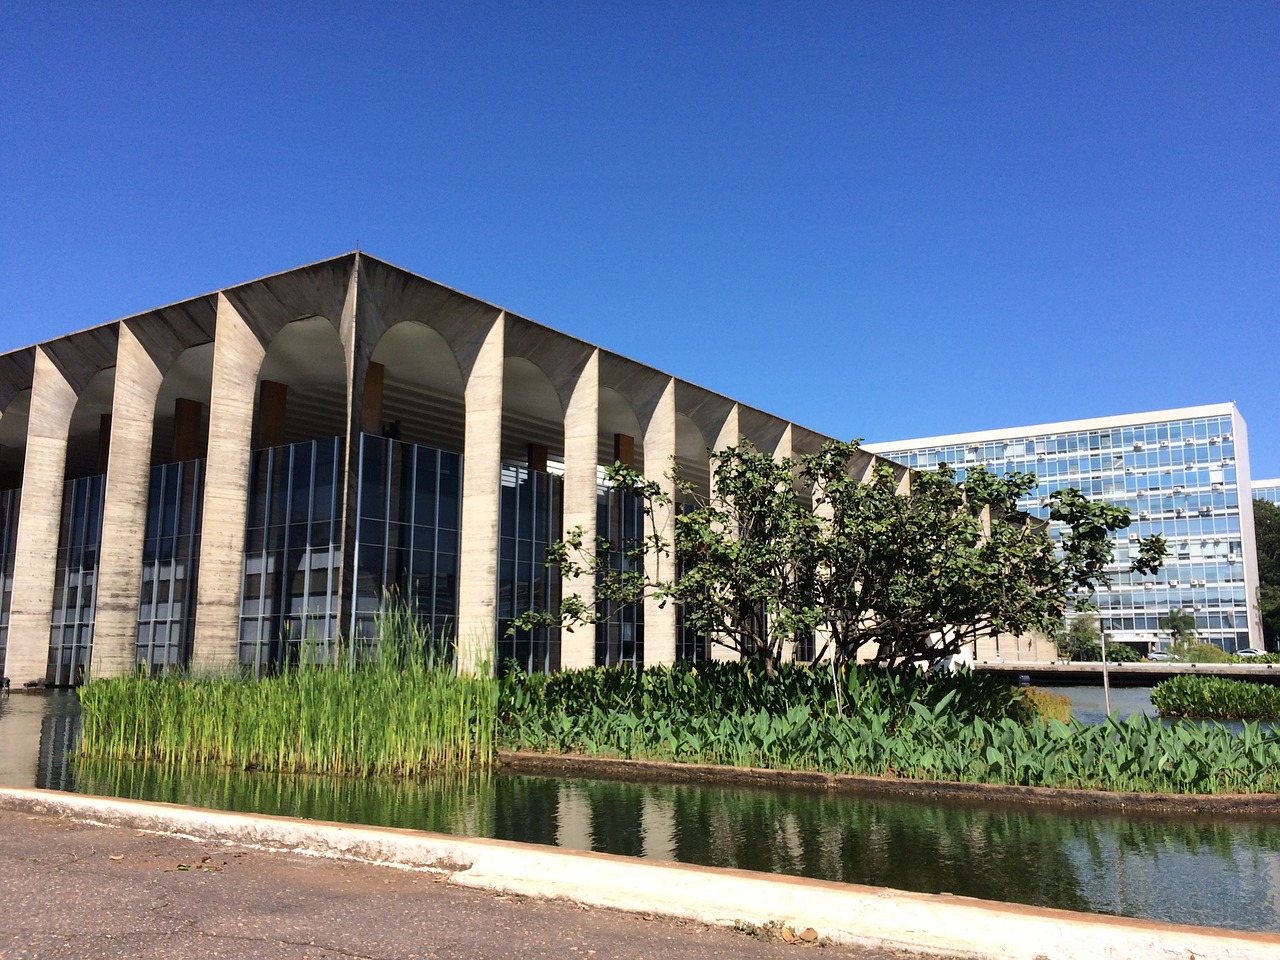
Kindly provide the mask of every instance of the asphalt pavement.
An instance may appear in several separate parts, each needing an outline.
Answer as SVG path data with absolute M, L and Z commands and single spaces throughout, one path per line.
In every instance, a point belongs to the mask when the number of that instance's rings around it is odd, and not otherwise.
M 584 907 L 576 903 L 488 893 L 450 885 L 438 874 L 364 863 L 277 852 L 0 809 L 0 960 L 60 960 L 254 958 L 277 960 L 387 960 L 394 958 L 571 958 L 593 960 L 668 957 L 748 960 L 773 957 L 890 960 L 922 955 L 803 941 L 804 931 L 732 929 L 650 915 Z

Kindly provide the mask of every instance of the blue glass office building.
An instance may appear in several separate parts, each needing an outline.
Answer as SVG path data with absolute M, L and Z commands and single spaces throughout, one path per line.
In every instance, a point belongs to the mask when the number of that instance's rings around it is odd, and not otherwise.
M 1194 613 L 1199 638 L 1231 651 L 1244 646 L 1262 647 L 1261 625 L 1257 615 L 1257 569 L 1246 426 L 1234 403 L 864 445 L 867 449 L 915 469 L 929 470 L 947 462 L 961 474 L 980 463 L 998 472 L 1022 471 L 1035 473 L 1040 483 L 1019 505 L 1025 512 L 1048 519 L 1047 495 L 1063 487 L 1076 487 L 1089 497 L 1129 507 L 1134 522 L 1115 536 L 1115 562 L 1111 569 L 1112 585 L 1096 595 L 1102 627 L 1110 638 L 1147 650 L 1166 641 L 1157 622 L 1173 608 Z M 1152 534 L 1164 536 L 1170 548 L 1163 570 L 1155 577 L 1131 575 L 1126 571 L 1133 541 Z

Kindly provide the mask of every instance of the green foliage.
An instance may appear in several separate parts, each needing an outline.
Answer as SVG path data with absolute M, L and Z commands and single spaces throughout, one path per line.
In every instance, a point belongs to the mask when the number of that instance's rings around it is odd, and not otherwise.
M 546 677 L 507 673 L 501 691 L 502 738 L 508 748 L 618 757 L 950 781 L 1175 793 L 1270 792 L 1280 789 L 1280 732 L 1249 725 L 1241 738 L 1217 724 L 1165 724 L 1143 717 L 1086 727 L 1053 719 L 1024 721 L 1023 693 L 970 674 L 929 679 L 920 674 L 850 667 L 838 676 L 852 715 L 837 712 L 827 678 L 808 668 L 786 664 L 770 682 L 751 664 L 705 664 L 698 667 L 653 668 L 640 671 L 598 669 Z
M 1193 613 L 1180 609 L 1171 609 L 1167 614 L 1159 619 L 1158 628 L 1169 633 L 1175 647 L 1187 645 L 1193 641 L 1196 635 L 1196 622 Z
M 1068 603 L 1083 605 L 1083 597 L 1105 581 L 1105 568 L 1113 554 L 1108 533 L 1129 524 L 1127 509 L 1090 501 L 1071 488 L 1053 494 L 1053 517 L 1066 525 L 1059 557 L 1042 526 L 1016 510 L 1017 500 L 1035 486 L 1035 476 L 1016 472 L 997 477 L 980 466 L 959 483 L 948 466 L 902 478 L 900 469 L 860 451 L 858 444 L 829 441 L 811 455 L 777 458 L 745 444 L 712 454 L 712 496 L 701 498 L 676 479 L 685 508 L 676 513 L 674 543 L 665 541 L 656 518 L 674 505 L 661 486 L 618 463 L 607 471 L 608 483 L 641 498 L 651 532 L 629 547 L 623 572 L 610 568 L 603 554 L 620 546 L 587 542 L 584 530 L 573 530 L 548 558 L 570 577 L 591 577 L 599 603 L 592 605 L 576 594 L 565 597 L 558 615 L 529 612 L 516 620 L 520 628 L 596 621 L 603 611 L 652 598 L 681 605 L 685 626 L 757 663 L 772 676 L 790 641 L 817 633 L 831 642 L 837 664 L 855 661 L 868 650 L 881 665 L 933 664 L 957 653 L 981 635 L 1054 631 Z M 1141 545 L 1133 570 L 1154 571 L 1164 553 L 1163 541 L 1151 537 Z M 646 554 L 655 562 L 674 554 L 673 575 L 664 577 L 642 562 Z
M 1213 644 L 1193 641 L 1174 644 L 1173 651 L 1181 660 L 1192 663 L 1226 663 L 1235 661 L 1237 658 Z
M 1214 720 L 1280 720 L 1280 687 L 1218 677 L 1194 675 L 1179 675 L 1157 685 L 1152 689 L 1151 700 L 1162 716 Z
M 1070 619 L 1068 623 L 1057 631 L 1054 638 L 1055 646 L 1060 657 L 1072 661 L 1101 661 L 1101 638 L 1096 615 L 1082 614 Z
M 1280 506 L 1265 500 L 1254 500 L 1253 504 L 1256 546 L 1258 558 L 1259 596 L 1258 606 L 1261 617 L 1265 644 L 1270 649 L 1280 649 Z
M 1035 687 L 1021 688 L 1022 699 L 1018 705 L 1024 709 L 1016 712 L 1027 724 L 1035 720 L 1054 720 L 1069 724 L 1072 718 L 1072 708 L 1070 698 L 1043 688 Z
M 336 667 L 302 662 L 295 671 L 251 682 L 238 676 L 204 677 L 177 675 L 96 679 L 78 689 L 82 707 L 82 753 L 89 757 L 156 761 L 181 765 L 213 764 L 248 770 L 322 773 L 351 776 L 412 777 L 439 770 L 465 771 L 490 765 L 494 756 L 497 686 L 492 678 L 459 676 L 448 662 L 436 659 L 430 639 L 407 616 L 393 614 L 382 621 L 378 649 L 369 660 Z

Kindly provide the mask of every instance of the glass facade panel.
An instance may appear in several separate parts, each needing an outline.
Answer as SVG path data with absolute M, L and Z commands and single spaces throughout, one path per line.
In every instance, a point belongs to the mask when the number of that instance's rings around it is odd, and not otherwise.
M 51 685 L 64 686 L 82 683 L 87 679 L 91 656 L 99 554 L 100 553 L 105 474 L 69 480 L 64 486 L 61 522 L 56 560 L 55 581 L 46 682 Z
M 352 638 L 364 649 L 376 641 L 378 616 L 390 603 L 401 602 L 417 623 L 433 637 L 439 650 L 451 655 L 456 636 L 459 560 L 458 556 L 462 456 L 400 441 L 363 434 L 360 443 L 359 510 L 357 528 L 355 600 L 352 613 Z
M 239 637 L 239 661 L 256 674 L 276 671 L 298 662 L 303 655 L 316 660 L 327 659 L 336 637 L 340 562 L 341 437 L 252 451 Z
M 513 618 L 527 611 L 559 611 L 561 593 L 559 569 L 546 566 L 546 549 L 561 534 L 563 504 L 562 479 L 557 476 L 517 466 L 503 465 L 501 469 L 499 524 L 497 651 L 499 671 L 512 659 L 527 672 L 550 672 L 560 668 L 560 636 L 558 627 L 532 630 L 512 630 Z
M 16 551 L 16 541 L 21 492 L 19 488 L 0 491 L 0 677 L 5 676 L 6 659 Z
M 1100 608 L 1100 623 L 1111 638 L 1145 647 L 1168 639 L 1157 628 L 1158 619 L 1176 608 L 1196 615 L 1198 638 L 1230 650 L 1249 644 L 1239 492 L 1237 487 L 1232 415 L 1167 419 L 1122 427 L 1048 431 L 1008 441 L 965 444 L 941 442 L 934 446 L 909 448 L 885 443 L 873 446 L 878 454 L 919 469 L 935 469 L 941 462 L 953 465 L 960 480 L 971 465 L 984 464 L 998 473 L 1017 471 L 1035 473 L 1040 483 L 1018 504 L 1023 511 L 1048 520 L 1050 493 L 1072 485 L 1090 497 L 1130 508 L 1132 525 L 1113 534 L 1116 561 L 1107 569 L 1113 584 L 1093 598 Z M 1138 540 L 1154 534 L 1164 536 L 1169 548 L 1162 571 L 1154 577 L 1133 576 L 1126 571 Z M 1051 523 L 1051 534 L 1058 536 L 1058 525 Z
M 157 465 L 151 468 L 143 557 L 136 645 L 136 662 L 153 675 L 166 670 L 185 668 L 190 664 L 194 632 L 196 591 L 199 560 L 204 469 L 204 460 Z
M 625 575 L 642 570 L 643 564 L 636 561 L 628 554 L 643 547 L 645 532 L 644 501 L 633 493 L 600 485 L 597 494 L 597 526 L 598 558 L 606 570 Z M 600 666 L 614 666 L 623 664 L 638 668 L 644 665 L 644 628 L 642 604 L 624 604 L 602 600 L 597 603 L 597 610 L 595 663 Z
M 710 660 L 710 642 L 706 635 L 697 632 L 686 624 L 683 605 L 676 605 L 676 661 L 697 662 Z M 677 508 L 682 515 L 695 509 L 695 505 L 687 503 L 680 503 Z M 683 574 L 683 565 L 677 560 L 679 576 Z

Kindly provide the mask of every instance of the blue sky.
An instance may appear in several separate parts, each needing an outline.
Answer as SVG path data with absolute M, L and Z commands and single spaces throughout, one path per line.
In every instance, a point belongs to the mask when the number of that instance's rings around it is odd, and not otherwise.
M 1280 4 L 1254 3 L 709 3 L 39 4 L 10 0 L 0 23 L 0 351 L 361 247 L 391 262 L 831 435 L 884 440 L 1235 400 L 1248 421 L 1254 477 L 1280 476 Z

